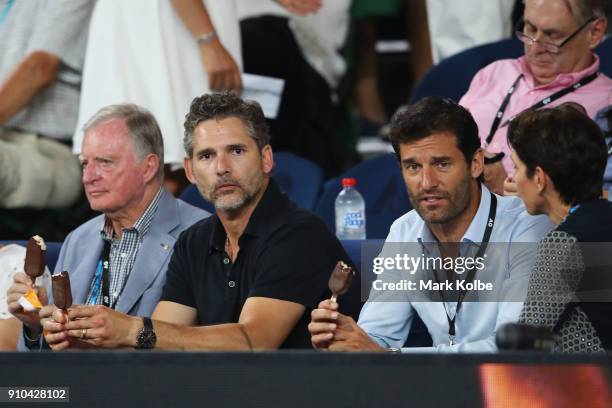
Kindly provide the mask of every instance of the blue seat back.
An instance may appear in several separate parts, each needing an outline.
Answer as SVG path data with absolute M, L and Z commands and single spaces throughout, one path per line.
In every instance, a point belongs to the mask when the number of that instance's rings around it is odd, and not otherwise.
M 203 199 L 202 195 L 201 195 L 196 186 L 192 184 L 187 187 L 180 195 L 180 199 L 194 206 L 202 209 L 211 213 L 215 212 L 214 206 L 209 202 Z
M 321 217 L 331 230 L 335 232 L 335 210 L 334 205 L 336 197 L 342 189 L 341 180 L 346 177 L 354 177 L 357 181 L 356 188 L 364 198 L 366 206 L 366 226 L 368 239 L 385 239 L 393 221 L 410 210 L 411 206 L 397 160 L 394 154 L 385 154 L 376 158 L 365 161 L 348 170 L 338 178 L 332 179 L 325 183 L 323 190 L 315 211 Z
M 289 196 L 289 198 L 301 207 L 310 210 L 314 210 L 316 204 L 323 184 L 323 172 L 318 165 L 308 160 L 287 152 L 274 153 L 275 166 L 272 172 L 271 176 L 279 186 L 280 189 Z M 190 204 L 203 209 L 212 213 L 215 212 L 214 206 L 210 203 L 203 199 L 195 185 L 190 185 L 185 189 L 180 198 Z
M 280 187 L 281 191 L 285 192 L 289 197 L 293 201 L 303 208 L 310 210 L 314 210 L 322 188 L 323 182 L 323 171 L 317 164 L 288 152 L 279 152 L 274 154 L 275 166 L 272 173 L 272 177 Z
M 605 74 L 609 77 L 612 77 L 612 35 L 605 40 L 597 47 L 595 51 L 600 58 L 600 71 Z
M 466 93 L 473 78 L 478 71 L 493 62 L 502 59 L 518 58 L 524 54 L 523 44 L 517 38 L 512 38 L 472 48 L 445 59 L 431 69 L 416 87 L 411 98 L 411 104 L 427 96 L 436 96 L 447 97 L 457 101 Z M 600 71 L 612 78 L 612 37 L 609 37 L 595 49 L 601 60 Z
M 51 272 L 53 272 L 59 256 L 60 251 L 62 244 L 61 242 L 46 242 L 47 249 L 46 251 L 45 258 L 47 266 Z M 27 241 L 16 240 L 18 241 L 0 241 L 0 244 L 3 245 L 16 244 L 27 248 Z
M 431 69 L 416 87 L 411 98 L 411 104 L 427 96 L 438 96 L 450 98 L 457 101 L 466 93 L 473 78 L 478 71 L 496 60 L 520 57 L 524 52 L 523 45 L 518 39 L 512 38 L 472 48 L 445 59 Z

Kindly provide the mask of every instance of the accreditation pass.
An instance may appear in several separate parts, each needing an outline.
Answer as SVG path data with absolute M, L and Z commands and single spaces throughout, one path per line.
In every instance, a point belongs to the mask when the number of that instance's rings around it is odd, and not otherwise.
M 13 403 L 23 402 L 27 403 L 44 402 L 69 402 L 69 387 L 44 387 L 0 387 L 0 403 L 10 402 Z

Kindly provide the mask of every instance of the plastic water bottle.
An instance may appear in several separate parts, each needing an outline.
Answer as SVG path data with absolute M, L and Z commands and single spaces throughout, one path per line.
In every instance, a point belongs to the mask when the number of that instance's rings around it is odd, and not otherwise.
M 339 240 L 362 240 L 366 239 L 366 226 L 365 203 L 362 196 L 355 188 L 357 183 L 355 178 L 343 178 L 342 181 L 343 190 L 340 192 L 335 201 L 335 213 L 336 235 Z

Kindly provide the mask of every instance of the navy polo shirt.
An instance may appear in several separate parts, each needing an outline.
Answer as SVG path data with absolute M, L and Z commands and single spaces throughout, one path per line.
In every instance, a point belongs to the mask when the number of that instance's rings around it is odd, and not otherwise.
M 307 309 L 281 347 L 286 348 L 311 348 L 311 343 L 307 328 L 311 311 L 322 300 L 331 296 L 326 282 L 338 260 L 353 265 L 341 244 L 318 217 L 306 210 L 299 208 L 282 193 L 272 179 L 269 184 L 253 213 L 239 241 L 240 250 L 234 264 L 225 252 L 226 233 L 216 214 L 195 224 L 183 232 L 176 243 L 167 273 L 167 280 L 160 300 L 173 302 L 197 309 L 199 326 L 238 322 L 243 305 L 249 297 L 265 297 L 303 304 Z

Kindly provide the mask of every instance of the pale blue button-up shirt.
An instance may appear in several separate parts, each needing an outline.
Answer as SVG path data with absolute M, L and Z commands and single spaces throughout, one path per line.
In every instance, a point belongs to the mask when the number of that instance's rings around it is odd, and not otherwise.
M 443 302 L 423 301 L 422 297 L 417 300 L 407 292 L 402 299 L 396 294 L 383 293 L 372 290 L 369 299 L 362 309 L 358 323 L 381 347 L 401 348 L 405 344 L 415 312 L 422 319 L 433 340 L 433 347 L 422 347 L 402 348 L 402 352 L 496 352 L 495 332 L 503 324 L 518 321 L 526 293 L 532 266 L 540 239 L 555 225 L 545 216 L 532 216 L 528 215 L 521 200 L 516 197 L 497 197 L 496 216 L 487 252 L 485 267 L 475 277 L 484 277 L 496 287 L 493 298 L 478 302 L 464 302 L 456 319 L 456 335 L 452 346 L 449 341 L 449 324 Z M 393 223 L 380 256 L 393 256 L 393 248 L 399 247 L 395 243 L 420 243 L 424 250 L 427 242 L 437 241 L 421 217 L 413 210 L 398 219 Z M 476 214 L 460 242 L 467 243 L 481 243 L 490 211 L 491 196 L 488 189 L 482 186 L 480 203 Z M 456 302 L 445 302 L 451 319 L 456 313 Z M 388 281 L 393 272 L 385 272 Z

